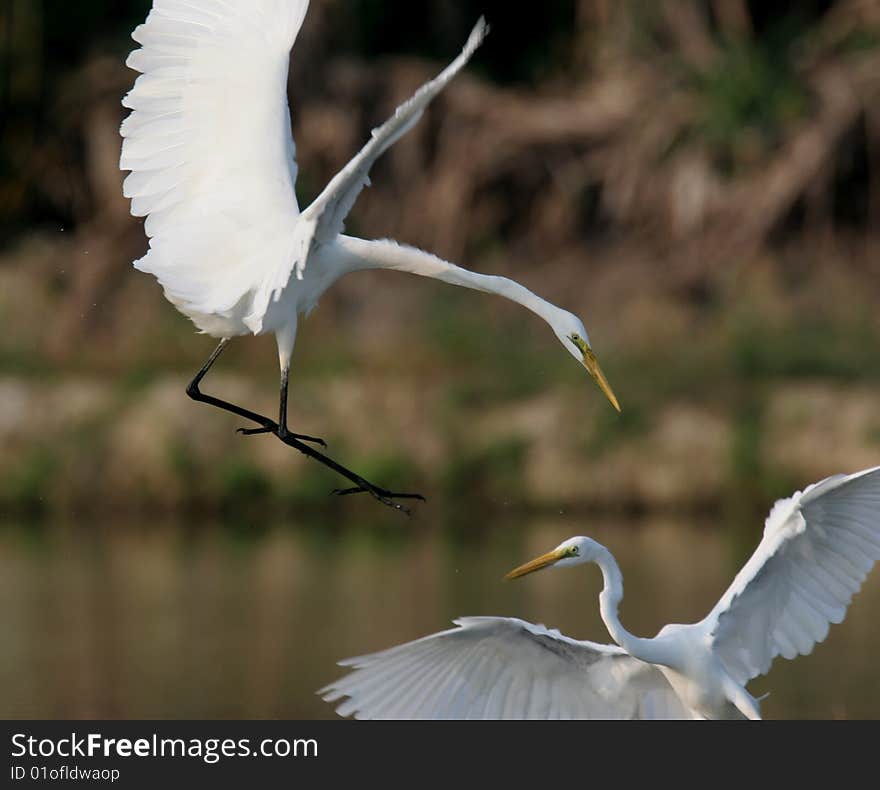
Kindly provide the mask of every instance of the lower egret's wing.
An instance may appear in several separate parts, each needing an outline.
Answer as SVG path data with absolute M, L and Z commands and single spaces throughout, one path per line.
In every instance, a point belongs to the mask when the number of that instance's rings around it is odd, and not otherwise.
M 130 54 L 126 65 L 141 73 L 122 105 L 133 110 L 120 127 L 123 141 L 120 168 L 131 171 L 123 185 L 134 215 L 147 217 L 145 229 L 151 240 L 149 253 L 135 266 L 158 277 L 170 299 L 187 313 L 222 314 L 236 308 L 246 315 L 251 310 L 249 326 L 258 332 L 263 313 L 240 300 L 255 291 L 295 254 L 299 212 L 294 189 L 297 170 L 287 97 L 289 55 L 307 10 L 309 0 L 155 0 L 147 19 L 131 35 L 141 46 Z
M 362 190 L 369 182 L 369 171 L 375 161 L 402 136 L 416 124 L 429 104 L 446 86 L 465 65 L 484 39 L 489 29 L 484 19 L 480 18 L 459 56 L 434 79 L 420 87 L 412 97 L 397 108 L 393 116 L 379 127 L 373 130 L 371 138 L 356 156 L 334 176 L 322 192 L 303 213 L 303 219 L 310 223 L 312 236 L 308 246 L 324 243 L 335 238 L 344 228 L 344 221 Z M 295 267 L 296 277 L 301 278 L 308 258 L 307 254 L 297 256 Z M 281 277 L 279 281 L 286 281 L 286 277 Z
M 777 654 L 789 659 L 810 652 L 815 644 L 825 639 L 830 624 L 843 621 L 847 607 L 880 554 L 880 466 L 853 474 L 832 476 L 776 503 L 766 519 L 763 540 L 711 613 L 702 622 L 716 652 L 733 678 L 742 684 L 756 676 L 766 673 Z
M 689 718 L 688 714 L 662 673 L 655 667 L 632 658 L 620 647 L 570 639 L 555 631 L 514 618 L 468 617 L 453 621 L 459 626 L 388 650 L 339 662 L 353 671 L 317 692 L 330 703 L 344 699 L 336 709 L 340 715 L 366 719 L 608 719 Z

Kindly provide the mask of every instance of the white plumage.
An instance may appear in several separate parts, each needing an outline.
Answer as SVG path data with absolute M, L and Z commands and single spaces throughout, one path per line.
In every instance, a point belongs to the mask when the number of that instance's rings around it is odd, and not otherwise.
M 205 332 L 223 337 L 263 331 L 264 315 L 277 273 L 295 259 L 299 210 L 295 193 L 297 168 L 286 92 L 290 51 L 306 12 L 308 2 L 207 0 L 157 0 L 145 23 L 134 30 L 133 37 L 143 47 L 130 54 L 126 65 L 142 73 L 122 103 L 133 111 L 122 125 L 121 169 L 132 171 L 124 183 L 124 194 L 131 199 L 132 214 L 147 217 L 145 228 L 150 240 L 150 252 L 134 265 L 158 278 L 170 300 Z
M 702 625 L 712 640 L 713 647 L 734 679 L 741 684 L 768 671 L 773 659 L 780 655 L 788 659 L 811 653 L 813 646 L 826 638 L 830 623 L 841 623 L 851 600 L 880 555 L 880 475 L 875 468 L 855 474 L 832 476 L 776 503 L 767 518 L 762 542 Z
M 348 697 L 337 708 L 338 715 L 377 719 L 575 719 L 690 718 L 661 671 L 632 657 L 619 647 L 571 639 L 554 630 L 513 618 L 487 617 L 465 617 L 454 621 L 458 627 L 371 655 L 347 659 L 339 663 L 357 669 L 320 692 L 329 703 Z
M 880 555 L 880 466 L 854 474 L 833 476 L 776 503 L 768 517 L 762 541 L 711 613 L 696 625 L 666 625 L 652 640 L 635 637 L 622 627 L 616 612 L 623 596 L 622 575 L 608 549 L 586 537 L 570 538 L 552 551 L 511 572 L 513 578 L 550 566 L 565 567 L 594 561 L 601 569 L 606 583 L 599 599 L 603 620 L 618 646 L 575 641 L 553 630 L 508 618 L 462 618 L 456 628 L 377 653 L 340 662 L 354 671 L 317 692 L 333 703 L 342 700 L 336 712 L 363 718 L 760 718 L 758 701 L 744 688 L 749 679 L 767 672 L 774 657 L 807 654 L 827 636 L 829 624 L 841 622 L 852 597 Z
M 223 341 L 190 386 L 189 395 L 257 422 L 262 428 L 348 477 L 356 486 L 389 504 L 390 495 L 298 441 L 314 439 L 289 433 L 286 422 L 287 379 L 299 315 L 308 313 L 331 284 L 348 272 L 370 268 L 404 271 L 507 297 L 527 307 L 548 322 L 564 347 L 588 370 L 618 410 L 618 404 L 594 357 L 582 321 L 506 278 L 479 275 L 417 249 L 388 241 L 363 241 L 342 235 L 345 219 L 368 180 L 372 163 L 419 120 L 427 106 L 466 64 L 489 30 L 481 18 L 458 58 L 405 102 L 301 214 L 295 195 L 297 164 L 286 91 L 290 51 L 306 15 L 308 0 L 156 0 L 146 21 L 132 35 L 141 46 L 129 55 L 128 66 L 141 73 L 123 103 L 132 112 L 120 127 L 123 140 L 120 168 L 131 171 L 123 185 L 134 215 L 144 217 L 151 248 L 134 266 L 157 277 L 168 299 L 203 331 Z M 273 332 L 277 339 L 283 387 L 278 422 L 201 393 L 197 386 L 230 337 Z

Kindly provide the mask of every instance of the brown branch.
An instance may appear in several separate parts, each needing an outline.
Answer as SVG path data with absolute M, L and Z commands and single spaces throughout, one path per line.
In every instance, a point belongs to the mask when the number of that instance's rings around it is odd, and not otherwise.
M 702 70 L 708 67 L 716 57 L 717 47 L 713 41 L 702 6 L 692 0 L 664 0 L 661 4 L 662 16 L 683 57 L 694 66 Z
M 743 0 L 712 0 L 712 8 L 719 27 L 722 31 L 730 37 L 741 38 L 750 38 L 753 33 L 752 22 L 747 2 Z

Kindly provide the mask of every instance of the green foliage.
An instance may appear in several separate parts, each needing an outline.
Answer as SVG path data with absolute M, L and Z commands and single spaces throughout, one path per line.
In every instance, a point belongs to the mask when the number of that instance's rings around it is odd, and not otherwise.
M 168 450 L 168 459 L 173 477 L 180 482 L 181 487 L 192 495 L 199 489 L 200 466 L 192 451 L 188 442 L 181 438 L 173 440 Z
M 490 519 L 478 517 L 474 515 L 509 508 L 522 508 L 528 506 L 528 494 L 524 486 L 523 467 L 528 446 L 521 438 L 510 437 L 481 447 L 462 447 L 453 452 L 441 477 L 440 488 L 446 532 L 452 544 L 467 545 L 479 540 L 493 526 Z
M 306 463 L 299 466 L 289 479 L 278 488 L 278 495 L 285 511 L 294 511 L 304 507 L 324 509 L 330 505 L 330 492 L 341 484 L 340 479 L 324 467 L 316 463 Z M 330 443 L 333 448 L 339 447 L 337 443 L 331 440 Z
M 469 418 L 509 403 L 576 385 L 596 404 L 593 430 L 583 450 L 592 457 L 624 443 L 638 444 L 665 407 L 689 401 L 708 405 L 734 425 L 728 472 L 730 491 L 746 491 L 745 500 L 766 503 L 767 493 L 791 490 L 768 465 L 762 443 L 765 399 L 777 381 L 811 378 L 860 383 L 880 381 L 880 335 L 869 290 L 842 309 L 783 311 L 756 307 L 745 288 L 725 305 L 715 292 L 697 315 L 685 298 L 676 306 L 692 325 L 634 348 L 626 341 L 601 359 L 625 409 L 616 417 L 581 369 L 565 355 L 542 322 L 514 305 L 457 289 L 428 284 L 417 305 L 425 307 L 408 350 L 405 335 L 390 354 L 338 333 L 312 338 L 308 322 L 302 325 L 294 375 L 319 399 L 320 385 L 307 384 L 355 368 L 364 372 L 386 353 L 416 397 L 427 369 L 446 391 L 443 411 L 461 442 L 437 468 L 416 469 L 390 437 L 382 437 L 384 450 L 376 457 L 351 457 L 342 441 L 331 441 L 332 453 L 368 477 L 392 488 L 419 488 L 419 475 L 442 480 L 430 506 L 450 508 L 470 530 L 472 505 L 529 504 L 523 473 L 527 443 L 513 438 L 484 446 L 461 430 Z M 593 16 L 572 0 L 554 0 L 535 10 L 495 0 L 467 0 L 460 3 L 356 0 L 336 4 L 310 45 L 318 60 L 290 85 L 305 101 L 327 100 L 326 76 L 345 58 L 370 60 L 404 51 L 444 62 L 458 49 L 476 17 L 484 11 L 494 31 L 468 70 L 502 82 L 536 82 L 551 74 L 562 77 L 558 85 L 541 85 L 539 95 L 563 97 L 602 86 L 606 65 L 616 79 L 632 65 L 642 77 L 675 92 L 675 109 L 692 99 L 692 116 L 680 142 L 710 149 L 722 169 L 731 172 L 760 160 L 811 107 L 798 60 L 816 39 L 825 9 L 810 3 L 809 21 L 773 23 L 782 11 L 748 3 L 755 22 L 749 38 L 714 41 L 718 56 L 704 69 L 685 69 L 669 53 L 678 47 L 661 4 L 624 0 Z M 159 372 L 179 371 L 182 404 L 184 383 L 208 354 L 210 343 L 165 302 L 121 344 L 125 357 L 87 336 L 73 353 L 60 360 L 46 354 L 45 321 L 22 337 L 22 320 L 13 311 L 0 346 L 0 374 L 45 379 L 76 373 L 105 376 L 109 387 L 118 387 L 118 403 L 85 426 L 64 427 L 52 443 L 15 456 L 0 482 L 0 506 L 37 512 L 68 497 L 94 498 L 100 507 L 130 506 L 138 491 L 108 491 L 100 474 L 110 435 L 125 411 Z M 118 64 L 132 45 L 127 33 L 145 16 L 150 0 L 11 0 L 25 36 L 14 36 L 9 92 L 0 108 L 6 131 L 0 153 L 0 179 L 18 177 L 23 163 L 36 162 L 51 175 L 52 157 L 26 155 L 38 134 L 59 159 L 72 155 L 57 183 L 73 182 L 87 148 L 72 127 L 79 68 L 93 52 L 109 51 Z M 313 462 L 291 464 L 290 478 L 277 483 L 252 462 L 198 453 L 182 442 L 171 446 L 155 479 L 174 481 L 143 494 L 144 505 L 249 517 L 255 513 L 354 508 L 356 503 L 327 496 L 345 481 Z M 543 233 L 539 201 L 528 198 L 502 208 L 501 220 L 474 223 L 466 258 L 478 267 L 520 243 L 532 244 L 530 221 Z M 559 179 L 561 201 L 578 200 L 585 236 L 611 201 L 592 175 L 607 147 L 565 140 L 541 142 L 535 160 L 556 171 L 557 148 L 589 149 L 589 184 L 574 197 L 568 190 L 581 176 Z M 271 337 L 234 344 L 219 367 L 277 387 Z M 14 193 L 24 208 L 14 216 L 21 228 L 59 219 L 61 189 L 34 199 L 35 187 L 14 183 L 0 198 Z M 878 30 L 859 28 L 817 52 L 855 56 L 880 45 Z M 598 52 L 594 70 L 564 77 L 575 49 Z M 47 304 L 63 306 L 74 280 L 69 273 L 47 285 Z M 303 204 L 321 188 L 306 161 L 298 185 Z M 657 124 L 674 124 L 664 141 L 672 137 L 682 118 L 661 104 Z M 431 138 L 445 112 L 441 101 L 421 132 Z M 357 503 L 357 511 L 386 525 L 388 513 Z M 710 36 L 718 36 L 707 3 L 698 4 Z M 623 304 L 641 285 L 611 291 Z M 834 187 L 845 192 L 854 181 L 848 170 Z M 540 166 L 533 182 L 536 189 L 548 182 Z M 855 145 L 844 142 L 839 152 L 860 156 Z M 76 476 L 58 474 L 76 458 Z M 468 164 L 468 171 L 486 175 L 479 162 Z M 440 150 L 440 141 L 429 139 L 425 151 Z M 603 276 L 611 267 L 599 260 L 596 271 Z M 54 143 L 64 139 L 69 147 L 57 154 Z M 612 245 L 620 228 L 611 228 L 607 240 Z M 852 267 L 853 280 L 870 272 Z M 36 266 L 33 283 L 47 279 Z M 599 276 L 598 289 L 616 280 Z M 371 78 L 364 82 L 374 92 L 380 82 Z M 867 165 L 851 165 L 859 179 Z M 877 427 L 865 438 L 879 442 Z M 505 192 L 501 177 L 492 189 Z M 874 311 L 860 320 L 857 309 Z M 707 268 L 706 283 L 717 276 Z
M 622 412 L 609 418 L 607 410 L 603 408 L 601 412 L 597 412 L 593 427 L 584 449 L 586 455 L 593 458 L 616 447 L 628 441 L 637 440 L 646 435 L 650 427 L 650 419 L 643 405 L 635 400 L 629 400 Z
M 352 468 L 357 469 L 358 473 L 366 479 L 377 483 L 390 490 L 405 491 L 412 491 L 417 475 L 417 470 L 414 466 L 412 460 L 402 453 L 397 453 L 391 450 L 386 450 L 380 454 L 357 458 L 352 461 Z M 345 479 L 337 479 L 337 487 L 346 488 L 349 484 Z
M 744 398 L 733 416 L 734 429 L 733 433 L 730 459 L 732 484 L 745 499 L 749 499 L 749 494 L 753 494 L 763 474 L 762 451 L 761 441 L 763 432 L 764 404 L 758 397 L 751 394 Z
M 866 52 L 872 51 L 880 47 L 880 31 L 876 28 L 859 28 L 852 31 L 844 37 L 838 44 L 836 49 L 839 53 L 847 55 L 857 55 Z
M 5 470 L 0 483 L 0 503 L 4 510 L 21 513 L 33 517 L 42 516 L 48 509 L 59 465 L 59 461 L 51 446 L 35 446 L 26 450 Z
M 135 396 L 148 388 L 155 380 L 159 371 L 155 366 L 141 362 L 133 365 L 125 371 L 120 381 L 120 387 L 121 393 L 130 396 Z
M 348 487 L 351 483 L 317 463 L 311 461 L 297 467 L 288 484 L 284 484 L 275 493 L 283 510 L 295 512 L 305 507 L 323 510 L 335 509 L 345 500 L 331 496 L 332 490 Z M 343 440 L 330 437 L 328 443 L 332 449 L 331 457 L 338 458 L 365 478 L 392 490 L 413 491 L 419 471 L 408 457 L 391 449 L 380 454 L 351 457 Z
M 57 371 L 50 360 L 30 349 L 7 347 L 0 346 L 0 375 L 13 375 L 23 377 L 44 377 Z
M 763 39 L 731 40 L 722 43 L 719 55 L 708 68 L 702 71 L 691 70 L 688 80 L 699 105 L 691 133 L 708 145 L 722 171 L 730 173 L 753 162 L 781 141 L 786 126 L 806 113 L 809 103 L 807 90 L 798 77 L 788 56 L 791 42 L 783 35 Z
M 265 473 L 251 462 L 240 458 L 226 458 L 219 466 L 219 503 L 222 516 L 236 519 L 266 510 L 273 494 L 273 487 L 271 481 Z
M 880 378 L 880 360 L 876 352 L 880 342 L 877 331 L 870 323 L 843 324 L 840 319 L 827 316 L 807 319 L 796 324 L 769 326 L 761 322 L 747 322 L 737 328 L 731 341 L 731 357 L 738 377 L 754 380 L 777 378 L 823 378 L 854 381 Z
M 519 438 L 507 438 L 479 448 L 467 447 L 454 454 L 443 475 L 443 488 L 448 499 L 457 502 L 494 501 L 499 504 L 515 503 L 523 500 L 523 465 L 528 444 Z
M 542 391 L 581 372 L 560 354 L 557 342 L 547 331 L 540 319 L 529 316 L 514 320 L 506 315 L 503 319 L 493 318 L 491 312 L 473 310 L 471 300 L 480 298 L 473 294 L 449 289 L 437 293 L 428 304 L 429 311 L 421 328 L 422 344 L 432 349 L 435 364 L 450 371 L 446 402 L 452 411 L 525 398 Z M 522 308 L 510 307 L 511 312 Z

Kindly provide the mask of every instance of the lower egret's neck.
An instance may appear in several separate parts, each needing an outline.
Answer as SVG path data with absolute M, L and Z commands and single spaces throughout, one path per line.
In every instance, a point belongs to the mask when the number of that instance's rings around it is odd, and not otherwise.
M 594 560 L 603 574 L 604 586 L 599 598 L 601 616 L 612 638 L 633 657 L 650 663 L 665 664 L 665 652 L 655 639 L 636 637 L 623 627 L 618 617 L 618 609 L 623 597 L 623 581 L 620 569 L 611 552 L 601 546 L 601 551 Z
M 335 241 L 350 259 L 349 268 L 353 270 L 375 268 L 401 271 L 440 280 L 451 284 L 502 296 L 524 306 L 551 324 L 559 312 L 558 308 L 535 294 L 523 286 L 505 277 L 479 274 L 455 265 L 427 252 L 388 240 L 367 240 L 341 235 Z

